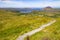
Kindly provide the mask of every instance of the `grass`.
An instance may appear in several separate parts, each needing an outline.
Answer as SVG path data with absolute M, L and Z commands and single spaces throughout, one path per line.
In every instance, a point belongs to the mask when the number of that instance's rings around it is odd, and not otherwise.
M 16 13 L 8 11 L 6 11 L 2 10 L 1 12 L 0 10 L 0 40 L 16 40 L 17 37 L 23 34 L 28 32 L 37 28 L 39 28 L 39 26 L 44 24 L 50 21 L 50 20 L 54 20 L 52 18 L 48 17 L 41 16 L 36 14 L 24 14 Z
M 60 40 L 60 18 L 55 18 L 56 21 L 57 19 L 56 23 L 52 24 L 52 25 L 47 27 L 43 30 L 31 36 L 30 35 L 30 40 Z

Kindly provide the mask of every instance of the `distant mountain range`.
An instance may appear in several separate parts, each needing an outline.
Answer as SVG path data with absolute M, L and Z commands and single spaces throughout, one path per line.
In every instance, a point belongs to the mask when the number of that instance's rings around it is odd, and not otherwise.
M 60 11 L 60 8 L 53 8 L 49 6 L 48 6 L 44 8 L 0 8 L 0 9 L 4 10 L 2 9 L 7 10 L 17 10 L 19 11 L 24 10 L 22 11 L 27 10 L 37 10 L 48 9 L 59 9 Z
M 34 10 L 39 11 L 44 10 L 48 10 L 46 9 L 50 10 L 51 9 L 52 10 L 54 8 L 50 7 L 46 7 L 44 8 L 0 8 L 0 10 L 6 10 L 15 11 L 26 12 L 30 12 Z M 55 9 L 60 11 L 60 8 L 55 8 Z
M 34 10 L 38 11 L 43 9 L 41 8 L 0 8 L 0 10 L 6 10 L 15 11 L 26 12 L 30 12 Z

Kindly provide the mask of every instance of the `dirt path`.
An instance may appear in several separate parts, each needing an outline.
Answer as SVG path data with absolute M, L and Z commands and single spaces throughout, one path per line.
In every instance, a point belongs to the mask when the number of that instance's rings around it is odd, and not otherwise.
M 41 28 L 38 28 L 29 32 L 22 35 L 17 38 L 16 40 L 24 40 L 25 37 L 30 36 L 44 29 L 44 28 L 49 26 L 56 22 L 56 20 L 52 20 L 54 21 L 51 21 L 48 23 L 41 26 L 39 27 Z

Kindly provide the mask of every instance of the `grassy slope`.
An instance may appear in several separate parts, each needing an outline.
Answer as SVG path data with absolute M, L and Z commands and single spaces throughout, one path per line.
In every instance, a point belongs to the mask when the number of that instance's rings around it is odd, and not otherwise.
M 49 26 L 43 30 L 35 34 L 30 37 L 30 40 L 60 40 L 60 16 L 59 18 L 55 18 L 56 21 L 57 19 L 57 22 L 50 26 Z
M 50 18 L 37 15 L 33 15 L 35 14 L 31 15 L 32 14 L 25 15 L 16 15 L 19 13 L 16 13 L 8 11 L 0 11 L 0 40 L 14 40 L 19 36 L 17 35 L 21 35 L 34 29 L 38 28 L 39 26 L 44 24 L 50 21 L 52 19 Z

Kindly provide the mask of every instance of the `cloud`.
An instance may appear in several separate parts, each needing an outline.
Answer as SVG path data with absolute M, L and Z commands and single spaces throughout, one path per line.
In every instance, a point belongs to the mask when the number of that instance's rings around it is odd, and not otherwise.
M 60 5 L 60 1 L 49 2 L 45 1 L 41 2 L 30 2 L 18 1 L 2 1 L 2 3 L 0 3 L 0 7 L 22 7 L 20 8 L 29 7 L 44 7 L 48 6 L 55 7 L 60 7 L 59 3 Z M 1 4 L 2 4 L 2 5 L 1 6 Z
M 0 0 L 1 1 L 60 1 L 60 0 Z

